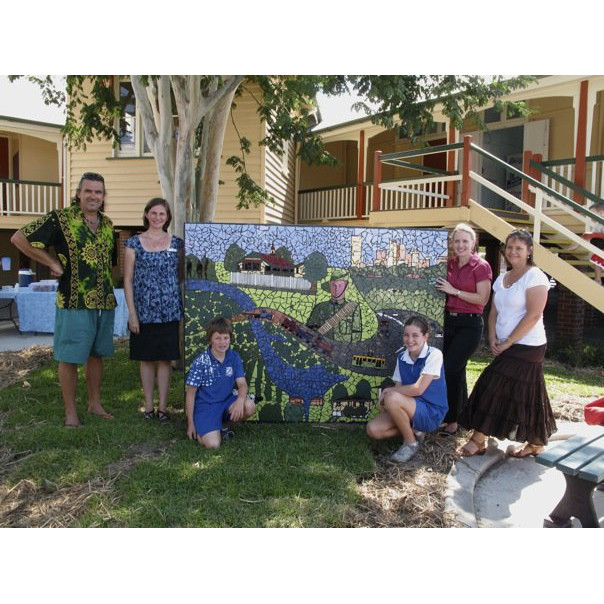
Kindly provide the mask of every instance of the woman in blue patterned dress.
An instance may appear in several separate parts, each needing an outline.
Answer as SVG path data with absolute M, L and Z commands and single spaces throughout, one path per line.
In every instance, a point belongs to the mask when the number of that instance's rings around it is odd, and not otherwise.
M 171 376 L 171 361 L 180 359 L 179 340 L 179 321 L 183 317 L 180 284 L 182 280 L 183 254 L 183 240 L 167 233 L 172 217 L 170 207 L 166 199 L 154 198 L 147 203 L 143 217 L 145 231 L 128 239 L 125 243 L 124 274 L 124 290 L 129 312 L 130 346 L 130 359 L 140 361 L 140 373 L 145 402 L 144 419 L 158 418 L 162 422 L 168 421 L 167 402 Z M 153 405 L 154 386 L 157 374 L 159 406 L 156 414 Z

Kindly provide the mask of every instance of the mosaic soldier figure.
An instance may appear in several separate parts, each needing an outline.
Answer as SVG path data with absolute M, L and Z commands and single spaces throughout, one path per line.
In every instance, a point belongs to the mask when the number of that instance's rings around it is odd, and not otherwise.
M 103 357 L 113 356 L 113 331 L 116 302 L 112 284 L 111 270 L 116 258 L 116 248 L 112 223 L 102 211 L 106 193 L 103 176 L 96 173 L 84 173 L 80 181 L 71 207 L 53 211 L 23 227 L 12 236 L 11 241 L 21 252 L 37 262 L 49 266 L 51 275 L 59 279 L 56 306 L 54 341 L 54 357 L 59 363 L 58 372 L 65 410 L 65 427 L 77 427 L 81 426 L 76 406 L 78 364 L 84 364 L 88 394 L 88 412 L 106 419 L 114 419 L 101 405 L 101 387 L 103 368 Z M 45 249 L 54 245 L 57 259 L 50 255 Z

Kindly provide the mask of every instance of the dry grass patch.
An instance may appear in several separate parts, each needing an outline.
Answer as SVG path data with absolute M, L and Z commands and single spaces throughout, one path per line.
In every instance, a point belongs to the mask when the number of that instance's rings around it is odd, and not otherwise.
M 389 460 L 389 455 L 376 454 L 377 471 L 372 475 L 360 481 L 359 488 L 363 500 L 351 516 L 350 521 L 352 526 L 390 528 L 400 527 L 415 528 L 438 528 L 455 526 L 453 515 L 444 511 L 447 476 L 453 464 L 456 439 L 428 435 L 416 456 L 408 464 L 398 464 Z
M 52 359 L 52 347 L 32 346 L 30 348 L 15 352 L 4 352 L 0 353 L 0 389 L 18 382 L 24 380 L 28 374 L 46 364 Z
M 173 442 L 165 442 L 152 445 L 143 443 L 131 446 L 122 459 L 115 463 L 108 465 L 105 469 L 106 476 L 96 478 L 85 483 L 60 487 L 52 482 L 44 480 L 39 488 L 31 480 L 23 479 L 11 488 L 0 484 L 0 527 L 41 527 L 58 528 L 76 525 L 80 516 L 84 511 L 90 498 L 96 496 L 105 512 L 100 514 L 103 521 L 111 521 L 112 515 L 107 511 L 102 502 L 116 502 L 119 496 L 115 493 L 114 485 L 119 478 L 127 473 L 138 463 L 161 456 Z M 6 469 L 20 461 L 11 456 L 9 452 L 0 450 L 0 468 Z

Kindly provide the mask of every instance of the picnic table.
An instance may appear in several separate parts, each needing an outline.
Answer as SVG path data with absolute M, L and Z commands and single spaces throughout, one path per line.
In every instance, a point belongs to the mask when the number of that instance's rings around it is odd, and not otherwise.
M 567 527 L 571 525 L 571 517 L 576 517 L 584 528 L 596 528 L 600 526 L 593 500 L 593 491 L 604 482 L 604 429 L 598 427 L 588 433 L 575 436 L 544 452 L 536 457 L 536 461 L 543 465 L 555 468 L 563 473 L 566 481 L 566 490 L 561 500 L 544 522 L 544 527 Z

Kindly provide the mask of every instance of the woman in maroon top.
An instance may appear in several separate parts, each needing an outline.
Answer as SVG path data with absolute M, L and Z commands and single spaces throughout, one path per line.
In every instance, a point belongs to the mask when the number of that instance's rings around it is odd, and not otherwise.
M 447 295 L 444 328 L 444 340 L 443 351 L 449 410 L 444 420 L 446 425 L 441 435 L 454 435 L 458 429 L 457 417 L 460 411 L 467 402 L 466 364 L 469 358 L 476 350 L 483 334 L 483 310 L 490 296 L 492 273 L 490 265 L 476 254 L 476 233 L 468 224 L 460 223 L 454 229 L 451 235 L 451 242 L 454 255 L 448 262 L 448 278 L 438 278 L 436 288 Z

